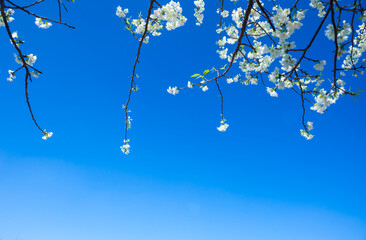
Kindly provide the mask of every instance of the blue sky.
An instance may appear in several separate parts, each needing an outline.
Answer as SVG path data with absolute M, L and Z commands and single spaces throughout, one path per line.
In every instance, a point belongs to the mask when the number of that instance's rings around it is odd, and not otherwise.
M 123 139 L 123 118 L 122 105 L 126 100 L 132 67 L 138 44 L 123 27 L 121 20 L 114 13 L 118 5 L 129 8 L 135 16 L 147 7 L 144 0 L 126 1 L 107 1 L 109 2 L 80 1 L 70 6 L 66 21 L 78 27 L 74 31 L 61 26 L 54 26 L 48 30 L 37 29 L 32 18 L 17 13 L 11 26 L 26 42 L 24 50 L 38 56 L 36 66 L 45 73 L 30 85 L 30 96 L 36 117 L 42 127 L 55 133 L 51 139 L 44 141 L 31 121 L 25 104 L 22 74 L 18 75 L 13 83 L 6 82 L 7 70 L 15 68 L 12 49 L 4 30 L 0 31 L 1 58 L 0 63 L 0 106 L 2 113 L 0 129 L 0 240 L 110 239 L 139 240 L 221 239 L 282 240 L 335 240 L 339 239 L 366 240 L 365 143 L 366 103 L 364 93 L 356 104 L 348 97 L 343 98 L 322 115 L 308 110 L 308 120 L 314 121 L 314 139 L 308 142 L 300 136 L 301 120 L 301 100 L 291 92 L 279 92 L 279 99 L 271 98 L 262 86 L 223 85 L 226 117 L 230 126 L 227 132 L 221 133 L 215 129 L 219 124 L 219 99 L 214 87 L 204 93 L 198 89 L 184 91 L 173 97 L 166 92 L 168 86 L 185 85 L 191 74 L 222 64 L 215 53 L 216 2 L 207 2 L 204 26 L 194 27 L 193 1 L 181 1 L 185 14 L 188 18 L 187 26 L 151 39 L 149 45 L 144 45 L 138 70 L 140 90 L 133 96 L 132 109 L 133 126 L 129 134 L 132 147 L 130 156 L 124 156 L 119 149 Z M 303 40 L 314 30 L 311 21 L 320 21 L 309 13 L 304 33 L 294 37 Z M 314 53 L 328 54 L 331 44 L 327 41 L 314 45 Z M 365 89 L 364 76 L 348 79 L 350 87 Z M 57 9 L 50 3 L 39 9 L 40 13 L 57 16 Z

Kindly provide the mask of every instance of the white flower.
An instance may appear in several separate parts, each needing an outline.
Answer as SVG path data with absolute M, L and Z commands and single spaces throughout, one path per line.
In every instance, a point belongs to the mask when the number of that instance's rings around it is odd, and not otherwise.
M 36 56 L 32 54 L 28 54 L 30 55 L 27 55 L 27 61 L 26 61 L 29 66 L 33 66 L 33 65 L 36 61 L 37 60 L 37 56 Z
M 173 95 L 175 95 L 179 93 L 179 89 L 176 87 L 170 87 L 169 85 L 169 89 L 168 87 L 167 92 Z
M 129 11 L 127 8 L 123 10 L 122 9 L 119 5 L 117 8 L 116 14 L 118 17 L 122 17 L 122 18 L 126 17 L 126 15 Z
M 296 12 L 296 18 L 300 21 L 305 18 L 305 12 L 307 12 L 303 10 L 301 11 L 302 10 Z
M 308 129 L 309 131 L 313 130 L 313 122 L 308 121 L 307 124 Z
M 52 26 L 52 23 L 48 21 L 41 18 L 36 17 L 35 23 L 39 28 L 46 29 Z
M 203 86 L 202 88 L 202 92 L 203 90 L 204 92 L 208 90 L 208 87 L 207 86 Z
M 144 37 L 143 43 L 148 44 L 149 42 L 149 36 L 145 36 L 145 39 Z
M 229 12 L 227 10 L 223 10 L 225 11 L 222 11 L 221 15 L 224 19 L 225 18 L 229 16 Z
M 272 88 L 267 87 L 267 91 L 270 95 L 272 97 L 278 97 L 278 95 L 276 91 Z
M 53 133 L 54 132 L 47 132 L 45 128 L 44 133 L 44 137 L 43 135 L 42 139 L 46 140 L 51 137 L 52 137 Z
M 12 82 L 14 81 L 12 80 L 16 78 L 16 77 L 14 73 L 14 71 L 10 70 L 8 70 L 9 75 L 10 75 L 7 79 L 7 81 Z
M 130 153 L 130 145 L 128 144 L 129 140 L 130 139 L 126 139 L 125 141 L 124 139 L 124 145 L 120 147 L 122 152 L 127 155 Z
M 314 136 L 311 134 L 302 129 L 300 131 L 301 135 L 307 139 L 307 140 L 311 140 Z
M 17 32 L 13 32 L 12 34 L 12 38 L 16 39 L 17 37 L 18 39 L 18 35 Z
M 195 1 L 194 2 L 195 6 L 196 6 L 194 15 L 196 18 L 196 25 L 201 25 L 203 21 L 204 16 L 203 16 L 202 12 L 206 9 L 204 8 L 205 4 L 203 0 L 197 0 Z
M 326 65 L 326 61 L 324 60 L 321 61 L 313 66 L 314 68 L 315 69 L 319 71 L 323 71 L 324 69 L 324 65 Z
M 12 9 L 8 9 L 5 11 L 6 21 L 9 23 L 13 21 L 14 19 L 13 17 L 9 17 L 14 14 L 14 10 Z M 6 26 L 5 25 L 5 23 L 2 17 L 0 15 L 0 27 Z
M 225 132 L 227 129 L 229 125 L 225 123 L 221 122 L 221 124 L 218 128 L 217 126 L 217 130 L 221 132 Z
M 189 88 L 193 88 L 193 85 L 189 80 L 187 86 Z

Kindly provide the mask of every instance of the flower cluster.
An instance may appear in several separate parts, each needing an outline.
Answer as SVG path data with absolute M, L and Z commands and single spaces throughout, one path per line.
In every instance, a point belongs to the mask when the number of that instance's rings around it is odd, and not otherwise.
M 31 54 L 27 55 L 23 55 L 23 57 L 27 65 L 32 66 L 33 66 L 37 59 L 37 55 L 36 57 L 34 54 Z M 23 65 L 23 63 L 19 55 L 15 54 L 14 53 L 15 60 L 18 64 Z
M 303 129 L 300 130 L 301 135 L 307 139 L 308 140 L 310 140 L 315 136 L 311 134 L 310 135 L 309 131 L 313 130 L 313 122 L 309 122 L 309 120 L 306 125 L 306 129 L 305 130 Z
M 52 26 L 52 23 L 51 22 L 41 18 L 36 17 L 35 22 L 35 23 L 39 28 L 43 29 L 47 29 Z
M 195 3 L 193 4 L 197 7 L 193 10 L 195 11 L 194 15 L 196 18 L 196 25 L 198 25 L 198 26 L 202 24 L 204 16 L 203 13 L 205 9 L 205 7 L 204 9 L 205 4 L 203 0 L 197 0 L 193 2 Z
M 53 132 L 48 132 L 45 130 L 43 131 L 44 137 L 43 135 L 42 139 L 46 140 L 51 137 L 53 136 Z
M 170 87 L 169 85 L 169 89 L 168 87 L 167 92 L 173 95 L 175 95 L 179 93 L 179 89 L 176 87 Z
M 16 78 L 15 73 L 14 71 L 10 70 L 8 70 L 9 76 L 7 79 L 7 81 L 12 82 L 14 82 L 12 81 Z
M 221 132 L 225 132 L 229 126 L 226 122 L 225 124 L 225 120 L 223 120 L 219 123 L 221 123 L 219 127 L 217 127 L 217 130 Z
M 121 151 L 125 154 L 128 155 L 130 152 L 130 146 L 128 142 L 129 142 L 129 139 L 125 139 L 124 141 L 124 145 L 120 147 Z
M 187 22 L 187 18 L 182 15 L 182 9 L 179 2 L 170 1 L 169 3 L 159 8 L 154 10 L 150 16 L 150 20 L 147 29 L 147 35 L 150 33 L 154 36 L 159 36 L 162 34 L 161 32 L 164 28 L 170 31 L 182 26 Z M 145 31 L 146 25 L 146 21 L 141 15 L 135 19 L 127 18 L 128 9 L 123 9 L 118 5 L 116 13 L 117 16 L 123 18 L 127 26 L 126 27 L 135 37 L 135 34 L 143 35 Z M 149 43 L 149 36 L 146 36 L 143 43 Z
M 122 9 L 119 5 L 117 8 L 116 15 L 121 18 L 125 18 L 127 16 L 125 15 L 129 13 L 129 11 L 126 7 L 126 9 Z
M 8 9 L 5 11 L 6 21 L 9 23 L 15 20 L 14 19 L 12 16 L 14 14 L 14 10 L 12 9 Z M 6 26 L 5 25 L 5 23 L 3 18 L 2 17 L 1 15 L 0 17 L 0 27 Z
M 310 7 L 314 8 L 318 10 L 318 16 L 320 17 L 324 17 L 325 13 L 325 8 L 323 4 L 320 0 L 311 0 L 310 5 L 309 3 Z
M 356 31 L 357 35 L 353 40 L 353 45 L 349 45 L 349 50 L 346 52 L 348 53 L 342 64 L 342 68 L 346 70 L 350 70 L 353 67 L 358 63 L 360 58 L 362 55 L 366 50 L 366 24 L 362 23 L 358 28 Z
M 324 89 L 320 89 L 316 95 L 314 95 L 314 98 L 316 102 L 311 108 L 311 110 L 317 111 L 319 113 L 323 114 L 324 112 L 330 105 L 335 103 L 343 93 L 344 90 L 340 90 L 336 91 L 333 90 L 328 93 Z
M 348 40 L 349 36 L 352 32 L 352 30 L 350 25 L 351 24 L 347 23 L 344 19 L 342 28 L 338 29 L 337 34 L 337 42 L 340 43 L 346 42 Z M 327 38 L 334 41 L 335 39 L 335 34 L 334 29 L 332 24 L 330 24 L 327 26 L 327 30 L 325 32 L 325 36 L 326 34 Z

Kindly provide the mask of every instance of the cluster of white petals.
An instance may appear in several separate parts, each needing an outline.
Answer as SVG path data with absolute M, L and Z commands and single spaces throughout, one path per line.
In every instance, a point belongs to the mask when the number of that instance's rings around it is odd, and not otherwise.
M 163 33 L 161 31 L 164 29 L 170 31 L 182 26 L 187 22 L 187 18 L 182 15 L 182 9 L 179 2 L 171 1 L 169 3 L 158 8 L 154 10 L 150 16 L 150 20 L 147 29 L 147 35 L 150 33 L 154 36 L 159 36 Z M 128 29 L 134 34 L 143 35 L 145 31 L 146 27 L 146 21 L 140 14 L 139 18 L 133 19 L 130 22 L 130 18 L 127 19 L 128 9 L 124 9 L 120 6 L 117 7 L 116 15 L 124 19 Z M 143 43 L 149 43 L 149 37 L 150 36 L 145 36 Z
M 36 17 L 35 22 L 35 23 L 39 28 L 43 29 L 47 29 L 52 26 L 52 23 L 51 22 L 41 18 Z
M 195 3 L 193 4 L 197 7 L 193 10 L 195 11 L 194 15 L 196 18 L 196 25 L 201 25 L 203 23 L 203 19 L 204 17 L 203 13 L 205 9 L 205 7 L 204 9 L 205 4 L 203 0 L 197 0 L 193 2 Z
M 366 24 L 362 23 L 358 28 L 356 31 L 357 35 L 353 40 L 353 45 L 349 45 L 349 50 L 347 51 L 347 55 L 343 62 L 342 67 L 344 69 L 350 69 L 359 62 L 359 60 L 364 52 L 366 51 Z
M 43 140 L 47 140 L 49 138 L 53 136 L 53 132 L 47 132 L 45 129 L 44 131 L 44 136 L 42 138 Z
M 24 55 L 23 57 L 27 65 L 32 66 L 33 66 L 37 59 L 37 56 L 33 55 L 34 54 L 30 54 L 28 55 Z M 19 55 L 15 54 L 14 53 L 15 60 L 18 64 L 23 65 L 23 63 Z
M 307 130 L 306 128 L 306 130 L 302 129 L 300 131 L 301 135 L 307 139 L 308 140 L 310 140 L 315 136 L 311 134 L 310 135 L 309 131 L 313 130 L 313 122 L 309 122 L 309 120 L 306 125 Z
M 9 23 L 15 20 L 14 19 L 12 16 L 14 14 L 14 10 L 12 9 L 8 9 L 5 11 L 6 21 Z M 4 19 L 3 20 L 2 16 L 0 16 L 0 27 L 1 27 L 5 26 Z
M 320 0 L 311 0 L 310 4 L 309 5 L 313 8 L 314 8 L 318 10 L 318 16 L 320 17 L 324 17 L 325 13 L 325 8 L 323 4 Z
M 350 25 L 351 24 L 347 23 L 344 19 L 342 28 L 337 30 L 337 42 L 340 43 L 346 42 L 348 40 L 349 36 L 352 32 L 352 30 Z M 326 34 L 327 38 L 334 41 L 335 39 L 335 35 L 334 28 L 332 24 L 330 24 L 327 26 L 327 30 L 325 32 L 325 36 Z
M 116 11 L 116 15 L 119 17 L 124 18 L 127 16 L 125 15 L 129 13 L 129 11 L 126 7 L 126 9 L 122 9 L 121 6 L 118 6 Z
M 319 61 L 316 65 L 315 63 L 314 68 L 315 69 L 319 71 L 323 71 L 324 69 L 325 64 L 326 66 L 326 61 L 325 60 L 321 60 L 323 61 Z
M 324 89 L 320 89 L 316 95 L 315 94 L 314 99 L 316 102 L 311 108 L 311 110 L 317 111 L 319 113 L 323 114 L 324 112 L 330 105 L 335 103 L 343 93 L 343 90 L 339 90 L 335 91 L 333 90 L 328 93 Z
M 7 79 L 7 81 L 12 82 L 13 82 L 13 81 L 16 77 L 14 71 L 10 70 L 8 70 L 9 76 Z
M 173 95 L 175 95 L 179 93 L 178 87 L 170 87 L 169 85 L 169 89 L 168 87 L 167 92 Z
M 218 129 L 217 130 L 221 132 L 225 132 L 229 126 L 226 122 L 225 124 L 224 121 L 222 121 L 220 126 L 216 128 Z
M 124 140 L 124 146 L 123 144 L 120 148 L 123 153 L 127 155 L 130 153 L 130 146 L 128 142 L 129 142 L 129 139 L 125 139 L 127 140 Z

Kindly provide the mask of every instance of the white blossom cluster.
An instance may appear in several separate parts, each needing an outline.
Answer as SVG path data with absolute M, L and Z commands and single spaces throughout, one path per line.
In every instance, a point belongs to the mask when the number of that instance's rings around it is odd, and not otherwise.
M 347 51 L 347 55 L 343 62 L 342 67 L 344 69 L 350 69 L 358 63 L 362 55 L 366 50 L 366 24 L 362 23 L 358 28 L 356 31 L 357 35 L 353 40 L 353 45 L 349 45 L 349 50 Z M 365 20 L 366 22 L 366 17 Z
M 273 7 L 270 16 L 271 23 L 262 15 L 258 4 L 254 1 L 245 32 L 250 39 L 240 46 L 240 50 L 236 54 L 233 62 L 238 64 L 239 68 L 244 74 L 225 78 L 228 84 L 240 82 L 246 85 L 256 85 L 263 74 L 268 74 L 268 79 L 274 86 L 266 86 L 266 90 L 271 97 L 278 97 L 278 91 L 286 89 L 297 89 L 296 91 L 302 93 L 312 93 L 315 103 L 309 108 L 319 113 L 324 113 L 330 105 L 334 104 L 345 92 L 345 82 L 339 78 L 346 74 L 341 72 L 329 90 L 320 87 L 324 81 L 322 74 L 326 67 L 327 60 L 303 58 L 297 49 L 295 42 L 290 40 L 294 33 L 302 28 L 307 10 L 284 8 L 278 5 Z M 343 45 L 339 45 L 338 60 L 343 54 L 347 53 L 342 65 L 343 70 L 352 69 L 359 61 L 362 55 L 366 50 L 366 24 L 362 23 L 357 29 L 352 46 L 349 42 L 353 27 L 344 19 L 338 24 L 337 35 L 338 44 L 349 44 L 348 51 L 344 49 Z M 219 25 L 216 31 L 220 37 L 216 43 L 218 47 L 217 53 L 221 59 L 231 62 L 233 58 L 233 51 L 237 45 L 244 18 L 246 12 L 240 7 L 234 7 L 231 11 L 231 21 L 225 22 Z M 204 91 L 208 90 L 207 84 L 211 81 L 205 73 L 192 75 L 200 82 L 194 83 L 189 81 L 186 88 L 192 88 L 197 85 Z M 324 18 L 326 14 L 326 7 L 321 0 L 310 0 L 309 6 L 317 10 L 318 17 Z M 313 135 L 308 132 L 313 129 L 313 122 L 307 122 L 305 129 L 301 129 L 301 135 L 308 139 L 312 139 Z M 329 39 L 334 41 L 335 34 L 332 23 L 327 25 L 324 33 Z M 311 69 L 302 70 L 299 60 L 308 61 L 317 72 L 311 73 Z M 228 10 L 219 8 L 217 12 L 225 20 L 230 14 Z M 168 92 L 175 95 L 183 88 L 169 87 Z M 222 122 L 217 130 L 225 131 L 228 125 Z M 366 10 L 360 16 L 361 22 L 366 22 Z M 299 77 L 294 77 L 296 73 Z
M 13 21 L 14 21 L 14 17 L 11 16 L 14 14 L 14 10 L 12 9 L 7 9 L 5 12 L 7 22 L 9 23 Z M 4 19 L 3 20 L 2 16 L 0 16 L 0 27 L 1 27 L 5 26 Z
M 351 25 L 344 20 L 343 23 L 343 25 L 341 29 L 338 29 L 337 34 L 337 42 L 340 43 L 346 42 L 348 40 L 349 36 L 352 32 Z M 327 31 L 326 29 L 325 34 L 328 38 L 329 39 L 334 41 L 335 39 L 335 34 L 334 29 L 332 24 L 330 24 L 327 27 Z
M 46 140 L 51 137 L 53 136 L 53 132 L 47 132 L 45 129 L 44 131 L 44 137 L 43 135 L 42 139 Z
M 35 22 L 35 23 L 38 27 L 42 29 L 46 29 L 52 26 L 52 23 L 51 22 L 41 18 L 36 17 Z
M 159 36 L 162 34 L 161 32 L 164 28 L 169 31 L 177 28 L 182 26 L 187 22 L 187 18 L 182 15 L 182 9 L 179 2 L 171 1 L 165 5 L 154 10 L 150 17 L 150 20 L 147 29 L 147 35 L 150 33 L 154 36 Z M 123 18 L 127 26 L 125 27 L 135 34 L 143 35 L 145 31 L 146 25 L 146 21 L 140 14 L 139 18 L 133 19 L 127 18 L 128 9 L 123 9 L 118 5 L 116 13 L 117 16 Z M 149 43 L 149 36 L 146 36 L 143 43 Z
M 127 9 L 122 9 L 119 5 L 117 8 L 116 15 L 121 18 L 125 18 L 127 16 L 125 15 L 129 13 L 129 10 Z
M 318 16 L 320 17 L 324 17 L 325 13 L 325 7 L 321 1 L 322 0 L 311 0 L 311 3 L 309 4 L 310 6 L 311 7 L 318 10 Z
M 221 132 L 225 132 L 229 126 L 229 124 L 225 123 L 225 120 L 223 120 L 220 122 L 220 126 L 216 128 L 218 129 L 217 130 Z
M 307 139 L 308 140 L 310 140 L 315 136 L 311 134 L 310 135 L 309 131 L 313 130 L 313 122 L 309 122 L 309 120 L 306 125 L 307 130 L 306 128 L 305 130 L 303 129 L 300 130 L 301 135 Z
M 129 139 L 125 139 L 127 140 L 124 140 L 124 145 L 120 147 L 122 152 L 127 155 L 130 153 L 130 146 L 128 142 L 129 142 Z
M 194 15 L 196 18 L 196 25 L 198 25 L 198 26 L 202 24 L 203 23 L 203 19 L 204 17 L 203 13 L 205 9 L 205 4 L 203 0 L 197 0 L 193 2 L 195 3 L 193 4 L 197 7 L 193 10 L 195 11 Z

